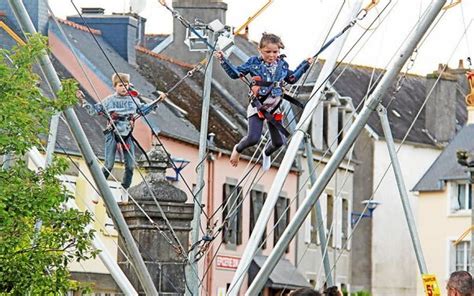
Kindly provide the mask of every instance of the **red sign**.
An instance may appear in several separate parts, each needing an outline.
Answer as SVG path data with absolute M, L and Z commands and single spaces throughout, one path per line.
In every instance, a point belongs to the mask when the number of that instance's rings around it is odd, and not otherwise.
M 240 258 L 237 257 L 227 256 L 218 255 L 216 258 L 216 267 L 219 268 L 231 270 L 236 270 L 240 261 Z

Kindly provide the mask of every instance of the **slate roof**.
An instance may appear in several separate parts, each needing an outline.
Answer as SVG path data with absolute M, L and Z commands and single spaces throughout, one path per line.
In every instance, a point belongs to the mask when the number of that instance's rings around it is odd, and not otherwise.
M 466 150 L 472 154 L 474 153 L 474 141 L 472 140 L 474 136 L 474 124 L 469 124 L 462 128 L 459 132 L 433 163 L 413 189 L 413 191 L 439 191 L 444 189 L 445 181 L 450 180 L 468 180 L 469 176 L 462 166 L 457 163 L 456 151 L 461 149 Z
M 243 135 L 246 129 L 246 127 L 239 123 L 239 116 L 214 87 L 211 92 L 211 104 L 208 123 L 208 132 L 216 134 L 215 141 L 216 146 L 230 151 Z M 137 52 L 137 61 L 140 73 L 156 86 L 159 90 L 167 90 L 171 87 L 183 77 L 189 69 L 157 58 L 141 52 Z M 188 78 L 169 95 L 169 99 L 189 114 L 182 116 L 190 121 L 196 128 L 200 128 L 202 104 L 202 88 L 204 81 L 204 74 L 196 72 L 192 77 Z M 225 116 L 231 122 L 239 128 L 234 129 L 223 121 L 220 116 Z M 218 112 L 222 113 L 219 117 Z
M 426 78 L 422 76 L 416 75 L 408 74 L 403 81 L 401 89 L 393 98 L 394 86 L 390 87 L 382 100 L 383 105 L 387 108 L 387 112 L 393 135 L 396 140 L 402 140 L 415 117 L 418 111 L 421 107 L 426 97 Z M 363 99 L 369 87 L 371 81 L 379 81 L 380 75 L 383 75 L 385 71 L 380 69 L 374 69 L 370 67 L 353 65 L 341 63 L 331 76 L 329 80 L 335 90 L 342 96 L 347 96 L 352 98 L 354 106 L 357 107 Z M 415 122 L 414 126 L 408 136 L 406 141 L 414 143 L 425 144 L 435 146 L 437 142 L 425 131 L 425 113 L 423 110 Z M 462 126 L 466 122 L 467 114 L 465 103 L 459 96 L 456 112 L 456 117 L 458 126 Z M 378 115 L 374 112 L 369 119 L 368 124 L 373 131 L 378 135 L 383 137 L 383 132 Z M 315 75 L 310 75 L 307 83 L 314 83 L 314 79 Z M 315 74 L 320 72 L 321 65 L 314 69 Z M 311 88 L 306 87 L 303 89 L 309 92 Z
M 155 48 L 155 47 L 169 36 L 170 35 L 162 34 L 146 34 L 145 37 L 145 47 L 151 50 Z
M 10 37 L 8 33 L 4 30 L 1 27 L 0 29 L 0 49 L 10 49 L 15 46 L 17 45 L 16 41 Z M 0 18 L 0 20 L 5 22 L 7 20 L 3 18 Z
M 76 29 L 70 26 L 62 24 L 62 28 L 80 54 L 88 61 L 88 64 L 104 82 L 109 83 L 111 75 L 115 72 L 100 51 L 97 45 L 88 32 Z M 151 114 L 147 116 L 154 128 L 158 127 L 162 134 L 177 139 L 192 143 L 198 143 L 199 139 L 199 130 L 185 118 L 179 116 L 165 104 L 161 104 L 155 114 Z M 154 98 L 153 92 L 156 88 L 150 83 L 131 65 L 126 61 L 105 41 L 100 36 L 96 36 L 111 62 L 117 71 L 131 74 L 131 81 L 144 97 Z M 58 37 L 62 38 L 62 36 L 54 23 L 50 20 L 50 28 Z M 89 124 L 92 119 L 89 115 L 81 122 L 87 122 L 83 126 Z M 100 132 L 104 125 L 101 124 Z M 67 147 L 73 150 L 74 147 Z M 101 143 L 103 137 L 101 136 Z
M 106 125 L 106 119 L 100 116 L 90 116 L 86 111 L 86 110 L 78 105 L 74 105 L 73 108 L 84 131 L 87 138 L 90 143 L 95 155 L 102 159 L 104 155 L 104 136 L 102 132 L 103 129 Z M 80 150 L 75 139 L 66 123 L 62 120 L 59 120 L 58 131 L 55 150 L 61 153 L 66 153 L 76 155 L 80 155 Z M 60 79 L 72 78 L 72 76 L 58 60 L 53 57 L 52 58 L 53 65 Z M 93 104 L 93 99 L 82 89 L 82 90 L 86 95 L 86 99 Z

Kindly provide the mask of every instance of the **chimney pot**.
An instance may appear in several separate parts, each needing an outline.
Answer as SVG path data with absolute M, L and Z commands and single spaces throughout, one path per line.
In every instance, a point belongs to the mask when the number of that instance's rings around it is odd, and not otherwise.
M 438 68 L 438 73 L 442 73 L 444 69 L 444 65 L 445 64 L 439 63 Z
M 104 14 L 105 10 L 104 8 L 96 7 L 83 7 L 85 8 L 81 8 L 83 14 Z
M 464 66 L 464 60 L 462 59 L 460 59 L 458 65 L 458 69 L 465 69 Z

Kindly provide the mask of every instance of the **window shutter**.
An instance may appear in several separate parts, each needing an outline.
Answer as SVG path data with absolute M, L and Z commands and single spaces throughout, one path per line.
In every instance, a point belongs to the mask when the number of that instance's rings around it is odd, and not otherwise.
M 241 246 L 242 242 L 242 197 L 240 193 L 241 193 L 241 189 L 239 186 L 238 192 L 239 190 L 239 194 L 237 200 L 236 207 L 238 207 L 236 213 L 236 244 Z
M 447 271 L 447 275 L 448 275 L 455 271 L 456 267 L 456 248 L 453 244 L 453 241 L 448 241 L 449 257 L 449 270 Z
M 314 112 L 312 119 L 311 132 L 312 132 L 311 137 L 313 144 L 313 146 L 317 149 L 323 150 L 324 149 L 323 138 L 323 113 L 324 103 L 319 103 L 321 104 L 317 104 L 317 106 Z
M 322 217 L 323 221 L 322 222 L 323 227 L 325 231 L 326 239 L 327 237 L 328 232 L 327 217 L 327 194 L 324 192 L 323 192 L 320 197 L 320 202 Z M 316 243 L 321 244 L 319 237 L 318 235 L 318 239 Z M 321 223 L 321 221 L 318 221 L 318 223 Z
M 262 236 L 262 240 L 261 245 L 262 245 L 262 249 L 266 249 L 267 243 L 267 233 L 266 226 Z M 265 192 L 264 191 L 263 196 L 261 203 L 259 205 L 259 210 L 258 214 L 260 215 L 261 209 L 262 211 L 263 206 L 265 203 L 267 197 L 267 193 Z
M 347 238 L 348 242 L 347 243 L 347 250 L 351 250 L 352 242 L 351 236 L 352 236 L 351 218 L 352 208 L 352 201 L 349 199 L 347 199 L 348 204 L 347 213 L 347 222 L 346 220 L 347 233 L 348 237 Z
M 335 231 L 336 229 L 335 236 L 335 240 L 336 248 L 341 248 L 342 246 L 342 241 L 343 231 L 342 226 L 343 228 L 342 217 L 342 213 L 343 209 L 342 204 L 342 199 L 339 195 L 335 200 L 335 205 L 334 209 L 335 213 Z
M 304 237 L 304 241 L 307 245 L 308 244 L 312 241 L 311 240 L 312 224 L 311 213 L 309 213 L 305 220 Z

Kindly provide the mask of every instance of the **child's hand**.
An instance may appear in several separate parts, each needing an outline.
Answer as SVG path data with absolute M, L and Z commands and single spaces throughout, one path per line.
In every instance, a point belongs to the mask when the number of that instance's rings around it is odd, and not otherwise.
M 218 60 L 222 61 L 224 59 L 224 55 L 223 51 L 219 51 L 221 50 L 217 51 L 214 53 L 214 55 Z
M 159 98 L 158 96 L 158 101 L 160 102 L 164 101 L 167 97 L 167 94 L 163 92 L 159 91 L 158 90 Z
M 314 62 L 314 58 L 312 57 L 310 57 L 305 60 L 310 64 L 312 64 Z
M 78 99 L 81 105 L 85 104 L 84 103 L 85 97 L 84 93 L 80 90 L 77 90 L 75 94 L 77 99 Z

